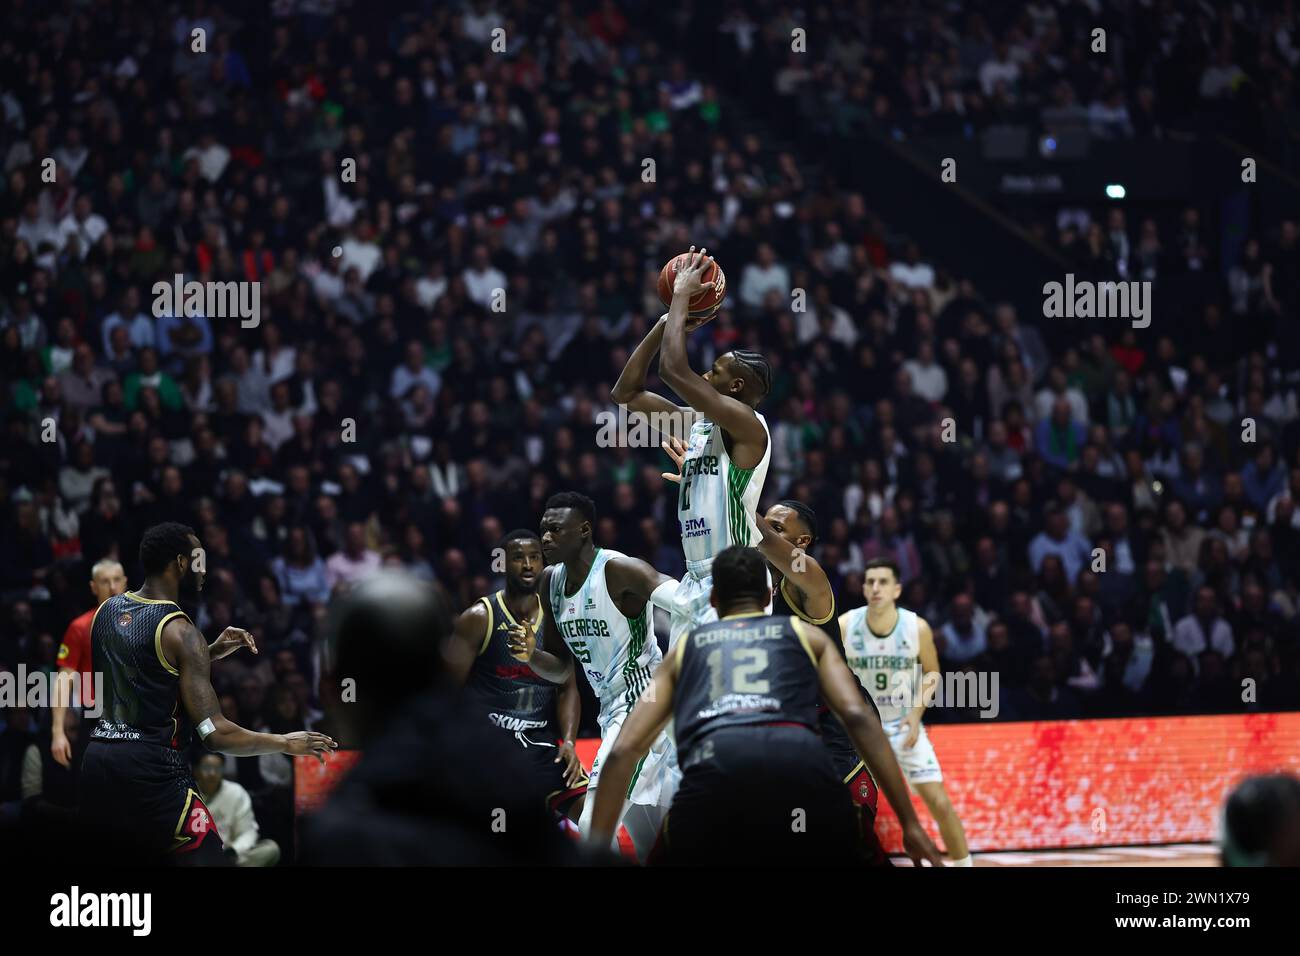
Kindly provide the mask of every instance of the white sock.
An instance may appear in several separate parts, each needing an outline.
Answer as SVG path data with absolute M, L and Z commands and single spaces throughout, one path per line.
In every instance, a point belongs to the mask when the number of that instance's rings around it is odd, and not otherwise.
M 968 853 L 966 856 L 960 859 L 950 861 L 946 866 L 953 867 L 973 867 L 973 861 L 972 856 Z

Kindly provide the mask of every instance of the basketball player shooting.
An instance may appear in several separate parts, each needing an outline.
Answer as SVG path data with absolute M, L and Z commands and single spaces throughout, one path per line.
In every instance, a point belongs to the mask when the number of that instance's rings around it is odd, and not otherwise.
M 693 247 L 678 263 L 669 310 L 633 352 L 610 397 L 633 412 L 663 416 L 680 423 L 692 420 L 679 486 L 678 515 L 687 570 L 674 596 L 670 628 L 670 647 L 693 627 L 718 619 L 709 602 L 712 585 L 710 570 L 714 557 L 730 545 L 756 546 L 761 538 L 754 520 L 772 449 L 768 425 L 756 408 L 770 390 L 771 369 L 759 353 L 737 349 L 719 356 L 702 376 L 691 369 L 686 348 L 686 333 L 713 318 L 690 314 L 690 301 L 714 286 L 701 278 L 714 265 L 711 257 Z M 662 346 L 659 375 L 689 405 L 681 407 L 645 388 L 650 361 Z

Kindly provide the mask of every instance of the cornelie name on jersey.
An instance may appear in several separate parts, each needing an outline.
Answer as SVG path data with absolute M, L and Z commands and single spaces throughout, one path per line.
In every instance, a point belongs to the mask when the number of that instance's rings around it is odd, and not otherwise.
M 674 720 L 680 764 L 685 769 L 710 748 L 700 746 L 709 732 L 719 728 L 782 722 L 802 724 L 812 730 L 817 724 L 818 677 L 814 655 L 787 617 L 774 618 L 759 614 L 727 619 L 701 626 L 680 641 L 676 651 L 680 669 L 674 700 Z

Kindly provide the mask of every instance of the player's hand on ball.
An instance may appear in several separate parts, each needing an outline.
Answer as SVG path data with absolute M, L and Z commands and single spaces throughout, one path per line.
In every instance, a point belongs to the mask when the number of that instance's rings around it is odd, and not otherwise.
M 536 635 L 530 623 L 526 621 L 512 626 L 508 631 L 508 649 L 512 656 L 519 661 L 526 663 L 530 661 L 536 648 Z
M 259 653 L 253 636 L 246 630 L 232 626 L 225 629 L 214 643 L 210 649 L 210 660 L 219 660 L 233 653 L 243 647 L 247 647 L 255 654 Z
M 677 473 L 661 472 L 662 477 L 672 482 L 679 483 L 681 479 L 681 469 L 686 455 L 687 445 L 680 439 L 674 436 L 660 443 L 663 450 L 673 459 L 677 466 Z
M 559 747 L 555 763 L 564 763 L 564 775 L 566 786 L 573 788 L 582 780 L 584 770 L 578 757 L 573 742 L 565 741 Z
M 285 753 L 290 756 L 315 756 L 321 764 L 325 764 L 325 754 L 338 749 L 338 744 L 331 738 L 326 735 L 312 731 L 301 731 L 289 733 L 285 735 L 287 745 Z
M 941 867 L 945 865 L 941 853 L 917 820 L 903 828 L 903 846 L 905 854 L 910 858 L 914 866 L 920 866 L 923 859 L 929 861 L 932 866 Z
M 697 254 L 693 244 L 687 254 L 686 264 L 677 270 L 673 290 L 674 296 L 686 295 L 689 300 L 706 291 L 713 290 L 715 281 L 703 282 L 701 277 L 714 261 L 706 255 L 706 250 L 702 248 Z

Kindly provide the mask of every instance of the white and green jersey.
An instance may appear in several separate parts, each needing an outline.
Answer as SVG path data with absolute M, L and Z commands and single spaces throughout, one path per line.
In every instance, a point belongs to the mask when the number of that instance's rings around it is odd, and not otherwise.
M 911 707 L 916 678 L 919 670 L 919 617 L 912 611 L 897 607 L 897 619 L 893 630 L 883 638 L 871 632 L 867 623 L 867 606 L 849 611 L 842 634 L 846 661 L 873 698 L 880 712 L 882 723 L 901 721 Z
M 575 593 L 566 596 L 567 570 L 563 563 L 554 566 L 550 581 L 550 607 L 559 633 L 581 666 L 599 701 L 602 714 L 631 708 L 650 682 L 652 673 L 663 656 L 654 635 L 650 604 L 635 618 L 625 617 L 614 603 L 607 586 L 605 568 L 610 559 L 625 556 L 617 551 L 598 547 L 591 569 Z
M 726 450 L 722 428 L 707 419 L 699 419 L 692 425 L 679 485 L 678 516 L 687 568 L 697 576 L 707 574 L 715 556 L 730 545 L 757 546 L 761 536 L 754 519 L 771 456 L 771 435 L 763 415 L 756 414 L 768 437 L 761 461 L 753 468 L 743 469 L 735 466 Z

